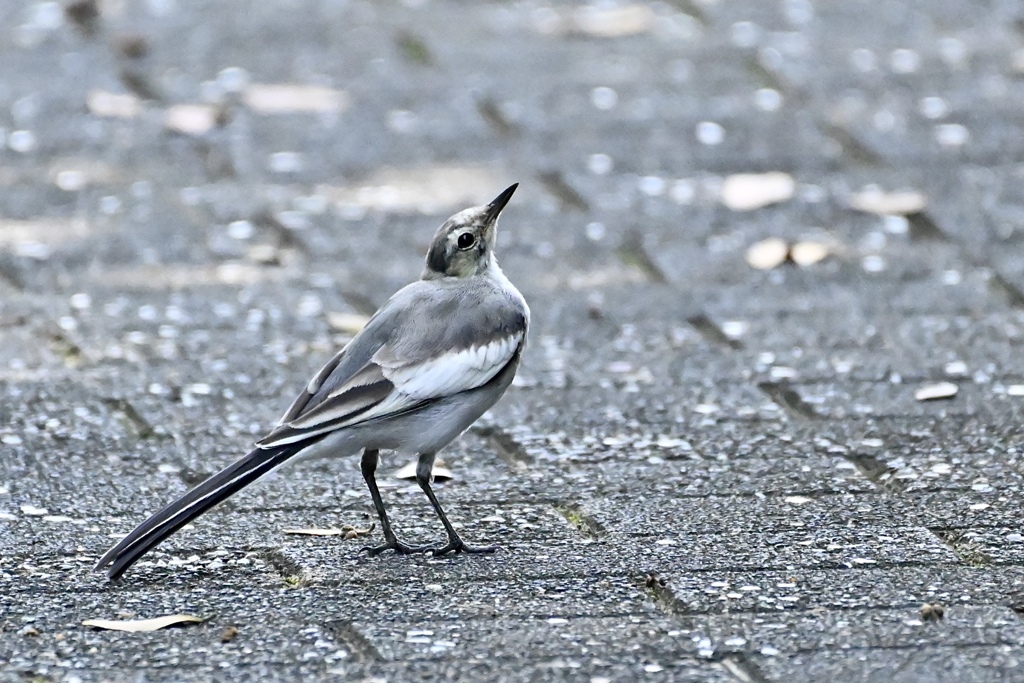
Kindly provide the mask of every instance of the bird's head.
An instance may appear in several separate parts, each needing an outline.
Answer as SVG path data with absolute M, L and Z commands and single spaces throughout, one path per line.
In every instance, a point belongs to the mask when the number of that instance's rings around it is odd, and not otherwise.
M 447 277 L 465 278 L 484 273 L 490 266 L 496 239 L 496 226 L 499 214 L 508 202 L 518 186 L 516 182 L 486 205 L 466 209 L 450 217 L 436 232 L 426 257 L 426 265 L 422 279 L 432 279 Z

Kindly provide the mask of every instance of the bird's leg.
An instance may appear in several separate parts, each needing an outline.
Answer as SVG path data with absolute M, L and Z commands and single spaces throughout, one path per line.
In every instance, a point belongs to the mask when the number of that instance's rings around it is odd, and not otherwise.
M 490 553 L 496 550 L 498 546 L 472 546 L 465 543 L 449 521 L 433 491 L 430 486 L 435 453 L 422 453 L 419 457 L 416 474 L 417 482 L 428 498 L 434 510 L 443 524 L 448 537 L 448 544 L 431 550 L 433 555 L 438 556 L 451 552 L 482 553 Z
M 400 554 L 408 554 L 430 550 L 432 546 L 413 546 L 400 541 L 395 534 L 388 519 L 385 507 L 374 476 L 378 461 L 378 449 L 364 449 L 361 461 L 361 472 L 370 491 L 374 506 L 379 517 L 385 538 L 385 542 L 382 545 L 362 548 L 372 556 L 376 555 L 388 549 Z

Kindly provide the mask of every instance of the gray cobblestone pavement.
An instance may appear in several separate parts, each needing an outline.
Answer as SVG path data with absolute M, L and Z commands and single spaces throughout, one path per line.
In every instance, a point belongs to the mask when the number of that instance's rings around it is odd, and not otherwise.
M 1020 421 L 1024 411 L 1024 135 L 1024 9 L 1010 1 L 685 0 L 655 4 L 341 0 L 205 3 L 184 0 L 0 2 L 0 681 L 374 680 L 799 682 L 803 681 L 1024 681 L 1024 547 Z M 285 535 L 285 528 L 368 527 L 373 512 L 354 461 L 302 463 L 196 521 L 113 586 L 89 570 L 100 553 L 148 513 L 233 459 L 270 426 L 308 377 L 390 293 L 418 274 L 425 246 L 440 219 L 518 180 L 523 185 L 504 215 L 499 255 L 535 312 L 530 345 L 516 387 L 443 457 L 455 476 L 439 490 L 468 538 L 502 545 L 498 555 L 446 558 L 360 555 L 360 540 Z M 404 534 L 427 540 L 440 531 L 414 484 L 388 476 L 384 493 Z M 201 624 L 137 634 L 87 629 L 82 620 L 146 618 L 181 612 L 208 618 Z M 828 253 L 754 269 L 748 262 L 770 237 Z M 954 396 L 923 402 L 916 392 L 945 381 Z M 944 606 L 941 620 L 928 620 L 924 604 Z

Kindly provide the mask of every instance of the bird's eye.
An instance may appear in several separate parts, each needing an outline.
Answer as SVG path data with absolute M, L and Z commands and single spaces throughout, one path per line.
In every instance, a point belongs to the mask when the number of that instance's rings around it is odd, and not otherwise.
M 459 249 L 464 250 L 472 248 L 476 242 L 476 237 L 472 233 L 466 232 L 458 236 L 457 245 Z

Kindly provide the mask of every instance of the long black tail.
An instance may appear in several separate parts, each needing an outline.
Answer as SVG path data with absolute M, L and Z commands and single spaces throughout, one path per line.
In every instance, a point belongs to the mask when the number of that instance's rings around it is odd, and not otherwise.
M 109 565 L 108 575 L 111 580 L 116 580 L 136 561 L 183 526 L 286 461 L 311 444 L 307 441 L 269 449 L 256 449 L 207 479 L 183 496 L 152 515 L 106 553 L 98 562 L 95 569 L 99 570 Z

